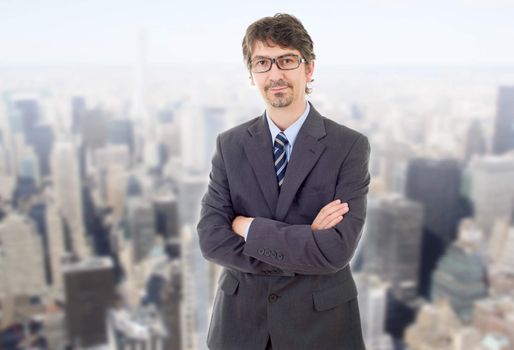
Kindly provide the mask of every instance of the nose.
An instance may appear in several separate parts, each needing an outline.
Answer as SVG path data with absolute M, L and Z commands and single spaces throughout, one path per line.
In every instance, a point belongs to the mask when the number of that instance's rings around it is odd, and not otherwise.
M 276 63 L 277 62 L 274 62 L 271 67 L 270 71 L 268 72 L 269 76 L 269 78 L 273 80 L 277 80 L 283 77 L 283 71 L 279 69 Z

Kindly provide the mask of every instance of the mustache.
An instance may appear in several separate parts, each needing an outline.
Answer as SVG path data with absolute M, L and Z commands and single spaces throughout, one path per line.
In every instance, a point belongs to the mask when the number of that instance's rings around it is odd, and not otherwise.
M 267 85 L 264 88 L 265 91 L 267 91 L 272 88 L 281 87 L 286 87 L 293 88 L 293 85 L 290 83 L 282 79 L 281 79 L 277 81 L 272 81 Z

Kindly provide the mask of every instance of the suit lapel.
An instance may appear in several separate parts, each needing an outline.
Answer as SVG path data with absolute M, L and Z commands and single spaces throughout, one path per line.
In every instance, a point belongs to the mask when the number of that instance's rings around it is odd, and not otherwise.
M 321 116 L 314 108 L 311 103 L 310 112 L 300 130 L 294 144 L 278 200 L 275 213 L 276 220 L 282 221 L 285 217 L 298 189 L 311 170 L 314 166 L 325 149 L 325 145 L 318 141 L 326 135 L 324 124 Z
M 244 137 L 244 148 L 246 155 L 253 170 L 271 213 L 276 220 L 282 221 L 285 217 L 298 189 L 325 149 L 325 145 L 318 141 L 326 135 L 324 123 L 321 116 L 311 104 L 309 113 L 297 136 L 288 165 L 282 187 L 279 195 L 273 157 L 272 143 L 268 125 L 264 114 L 248 128 L 248 132 Z
M 271 216 L 275 213 L 277 204 L 278 192 L 278 187 L 274 165 L 271 138 L 265 115 L 262 115 L 259 119 L 248 128 L 248 132 L 245 136 L 244 144 L 244 148 L 246 155 L 255 174 L 261 190 L 266 200 Z

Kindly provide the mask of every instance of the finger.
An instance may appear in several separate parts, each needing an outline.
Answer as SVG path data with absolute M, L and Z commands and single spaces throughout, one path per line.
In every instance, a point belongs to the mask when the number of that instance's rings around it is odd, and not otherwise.
M 331 209 L 338 206 L 342 204 L 340 200 L 338 199 L 335 200 L 330 202 L 321 208 L 319 212 L 321 213 Z
M 341 200 L 339 199 L 335 199 L 337 200 L 334 200 L 330 202 L 323 207 L 322 208 L 321 210 L 327 209 L 331 208 L 340 204 L 346 204 L 347 206 L 347 203 L 341 203 Z
M 329 215 L 335 211 L 339 207 L 348 207 L 348 203 L 345 202 L 340 204 L 341 200 L 337 199 L 333 201 L 324 206 L 319 212 L 311 225 L 318 225 Z
M 326 219 L 325 218 L 338 211 L 345 208 L 348 208 L 348 206 L 344 204 L 338 204 L 338 205 L 323 209 L 320 211 L 322 220 Z
M 345 206 L 342 206 L 330 214 L 326 216 L 323 217 L 319 222 L 319 226 L 323 227 L 324 226 L 326 225 L 337 217 L 345 214 L 349 211 L 349 208 Z
M 317 221 L 317 222 L 320 226 L 329 221 L 334 217 L 332 216 L 337 216 L 343 214 L 344 214 L 350 209 L 346 206 L 341 204 L 336 207 L 328 209 L 329 210 L 322 211 L 318 214 Z
M 333 228 L 335 226 L 345 218 L 342 215 L 337 217 L 331 221 L 326 225 L 321 227 L 321 229 L 326 229 Z

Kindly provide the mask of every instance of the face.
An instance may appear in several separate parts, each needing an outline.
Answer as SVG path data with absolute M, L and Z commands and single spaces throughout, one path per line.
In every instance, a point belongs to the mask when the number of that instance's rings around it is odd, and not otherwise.
M 256 85 L 267 104 L 272 107 L 277 108 L 283 108 L 298 104 L 305 104 L 305 89 L 306 83 L 311 81 L 314 67 L 314 63 L 307 64 L 301 63 L 297 69 L 291 70 L 282 70 L 278 69 L 277 65 L 273 64 L 270 71 L 262 73 L 251 73 L 251 81 L 252 85 Z M 275 58 L 283 55 L 290 54 L 301 55 L 298 50 L 287 48 L 281 48 L 279 45 L 269 46 L 259 41 L 253 46 L 252 58 L 263 57 Z

